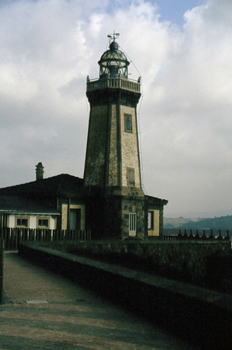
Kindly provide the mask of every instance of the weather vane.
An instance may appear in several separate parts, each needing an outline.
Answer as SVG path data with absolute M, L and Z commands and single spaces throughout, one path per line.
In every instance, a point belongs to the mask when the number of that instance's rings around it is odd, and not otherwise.
M 115 33 L 115 29 L 113 34 L 109 34 L 107 37 L 108 37 L 110 42 L 113 41 L 115 41 L 116 38 L 119 37 L 120 34 L 119 33 Z

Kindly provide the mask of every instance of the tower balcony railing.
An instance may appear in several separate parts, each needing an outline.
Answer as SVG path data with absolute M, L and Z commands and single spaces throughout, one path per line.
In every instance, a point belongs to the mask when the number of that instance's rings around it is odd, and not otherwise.
M 141 86 L 139 77 L 138 81 L 130 80 L 124 77 L 120 76 L 116 77 L 112 77 L 106 76 L 107 77 L 102 77 L 99 79 L 90 80 L 88 76 L 87 79 L 87 92 L 89 92 L 101 89 L 111 88 L 113 89 L 118 88 L 137 93 L 140 93 L 140 86 Z

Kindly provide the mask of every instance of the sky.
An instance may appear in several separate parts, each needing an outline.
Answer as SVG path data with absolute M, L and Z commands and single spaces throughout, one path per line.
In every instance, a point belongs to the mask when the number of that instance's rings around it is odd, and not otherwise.
M 138 108 L 139 134 L 143 187 L 146 194 L 169 200 L 164 212 L 165 217 L 202 217 L 232 215 L 232 136 L 232 0 L 78 0 L 0 0 L 0 164 L 0 187 L 10 186 L 35 180 L 35 165 L 41 161 L 44 166 L 44 178 L 65 173 L 83 178 L 89 114 L 89 106 L 86 96 L 86 76 L 93 80 L 99 76 L 98 60 L 108 47 L 107 35 L 115 31 L 119 33 L 118 44 L 131 63 L 129 67 L 130 79 L 142 78 L 142 95 Z

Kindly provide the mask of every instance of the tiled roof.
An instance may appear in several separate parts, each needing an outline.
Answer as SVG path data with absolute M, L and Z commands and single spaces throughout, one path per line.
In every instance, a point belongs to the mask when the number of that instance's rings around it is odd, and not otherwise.
M 167 205 L 168 201 L 169 200 L 162 199 L 155 197 L 147 195 L 145 195 L 145 198 L 148 204 L 157 205 Z
M 57 215 L 60 213 L 57 209 L 57 197 L 82 197 L 83 193 L 83 179 L 66 174 L 62 174 L 56 176 L 31 182 L 14 186 L 3 188 L 0 189 L 0 212 L 15 213 L 13 212 L 22 213 L 52 214 Z
M 66 174 L 62 174 L 56 176 L 27 183 L 8 187 L 0 189 L 0 196 L 4 195 L 11 196 L 18 196 L 35 197 L 33 196 L 40 197 L 52 197 L 54 198 L 60 195 L 66 196 L 81 196 L 83 193 L 83 179 Z
M 0 196 L 0 212 L 7 213 L 11 213 L 26 214 L 35 213 L 39 214 L 60 215 L 59 211 L 57 210 L 40 204 L 27 198 L 22 197 L 18 196 Z

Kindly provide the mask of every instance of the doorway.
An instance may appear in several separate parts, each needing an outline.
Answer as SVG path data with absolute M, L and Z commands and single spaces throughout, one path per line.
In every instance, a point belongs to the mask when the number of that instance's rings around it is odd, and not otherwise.
M 76 231 L 80 230 L 81 224 L 80 226 L 81 210 L 79 209 L 70 209 L 69 224 L 69 229 L 72 230 L 78 230 Z

